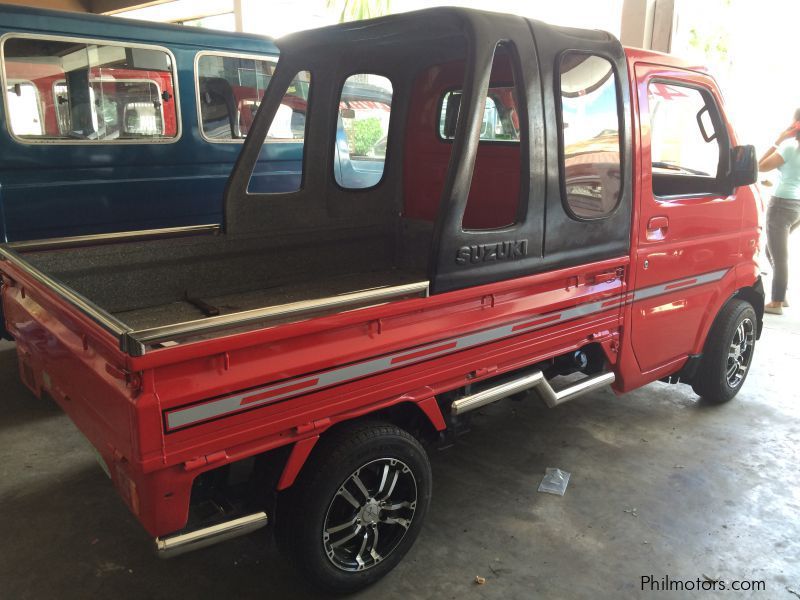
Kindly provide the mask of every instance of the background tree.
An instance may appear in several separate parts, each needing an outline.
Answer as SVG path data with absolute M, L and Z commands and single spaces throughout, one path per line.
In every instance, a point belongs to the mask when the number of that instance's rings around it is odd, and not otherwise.
M 326 0 L 326 8 L 339 12 L 339 22 L 346 22 L 367 19 L 381 16 L 389 14 L 391 10 L 391 0 Z

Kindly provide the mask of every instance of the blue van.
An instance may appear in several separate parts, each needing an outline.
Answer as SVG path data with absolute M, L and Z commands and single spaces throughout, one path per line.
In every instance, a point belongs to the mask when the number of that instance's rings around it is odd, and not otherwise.
M 278 49 L 268 38 L 91 15 L 0 5 L 0 75 L 5 93 L 0 96 L 0 240 L 7 242 L 173 228 L 197 229 L 222 222 L 222 191 L 276 64 Z M 299 77 L 284 125 L 271 132 L 251 182 L 252 191 L 286 191 L 299 187 L 305 119 L 307 84 Z

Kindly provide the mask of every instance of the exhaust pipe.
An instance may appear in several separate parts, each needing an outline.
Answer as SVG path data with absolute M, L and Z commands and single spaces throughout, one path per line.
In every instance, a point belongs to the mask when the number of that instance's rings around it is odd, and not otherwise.
M 265 526 L 269 520 L 265 512 L 259 512 L 201 529 L 188 532 L 155 539 L 156 550 L 159 557 L 164 558 L 171 558 L 191 551 L 209 546 L 227 540 L 248 534 Z
M 572 385 L 556 392 L 549 383 L 543 379 L 543 383 L 536 387 L 536 391 L 549 408 L 553 407 L 611 384 L 615 381 L 615 375 L 612 371 L 591 377 L 587 377 L 578 381 Z
M 547 406 L 551 408 L 600 388 L 611 384 L 616 380 L 613 372 L 604 373 L 594 376 L 587 377 L 559 391 L 554 390 L 541 371 L 532 373 L 466 397 L 454 401 L 451 406 L 451 413 L 456 416 L 486 405 L 519 392 L 529 389 L 534 389 Z

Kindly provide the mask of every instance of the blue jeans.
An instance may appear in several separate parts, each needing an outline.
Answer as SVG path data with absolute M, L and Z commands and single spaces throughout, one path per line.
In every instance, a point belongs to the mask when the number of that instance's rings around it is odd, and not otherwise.
M 771 298 L 773 302 L 784 302 L 788 283 L 789 235 L 800 225 L 800 200 L 796 200 L 773 197 L 770 202 L 766 216 L 766 227 L 768 256 L 773 268 L 773 274 Z

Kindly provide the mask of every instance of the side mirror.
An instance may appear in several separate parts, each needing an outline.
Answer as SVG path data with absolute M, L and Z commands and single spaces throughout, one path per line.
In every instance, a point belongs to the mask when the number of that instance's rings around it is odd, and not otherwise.
M 758 165 L 755 147 L 753 145 L 735 146 L 731 151 L 731 163 L 730 182 L 734 188 L 749 185 L 756 183 L 758 174 Z

